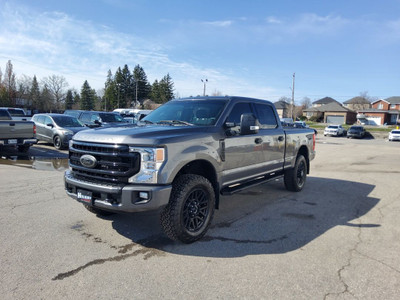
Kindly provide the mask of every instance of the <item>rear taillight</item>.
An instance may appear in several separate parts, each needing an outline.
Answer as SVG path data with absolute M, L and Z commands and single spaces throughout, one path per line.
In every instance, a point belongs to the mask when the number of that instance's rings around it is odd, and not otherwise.
M 314 132 L 313 137 L 313 151 L 315 151 L 315 146 L 316 136 Z
M 33 133 L 36 134 L 36 125 L 33 125 Z

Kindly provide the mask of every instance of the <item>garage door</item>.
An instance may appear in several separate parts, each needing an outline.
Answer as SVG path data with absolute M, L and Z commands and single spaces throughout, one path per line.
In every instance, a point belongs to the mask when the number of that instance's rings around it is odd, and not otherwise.
M 325 121 L 329 124 L 344 124 L 345 122 L 344 116 L 340 116 L 330 115 L 328 116 L 327 117 L 327 121 Z
M 367 117 L 367 118 L 369 125 L 379 125 L 383 124 L 381 122 L 381 117 Z

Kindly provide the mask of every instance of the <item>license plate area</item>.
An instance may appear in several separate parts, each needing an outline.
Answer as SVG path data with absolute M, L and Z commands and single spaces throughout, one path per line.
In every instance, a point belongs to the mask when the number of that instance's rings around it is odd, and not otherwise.
M 9 145 L 13 145 L 17 144 L 17 139 L 8 139 L 8 143 Z
M 87 204 L 88 204 L 92 205 L 92 201 L 93 197 L 92 196 L 92 192 L 90 191 L 79 189 L 77 189 L 77 197 L 78 201 L 83 202 Z

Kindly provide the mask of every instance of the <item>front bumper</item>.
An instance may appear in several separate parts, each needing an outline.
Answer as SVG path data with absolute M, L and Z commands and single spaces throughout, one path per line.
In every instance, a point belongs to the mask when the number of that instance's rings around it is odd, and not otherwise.
M 170 185 L 115 185 L 99 184 L 80 180 L 75 178 L 70 170 L 67 170 L 64 175 L 64 179 L 66 192 L 69 196 L 79 201 L 78 194 L 78 190 L 88 191 L 92 193 L 91 201 L 80 201 L 86 205 L 93 206 L 100 209 L 116 212 L 136 212 L 154 210 L 164 206 L 169 202 L 172 186 Z M 147 193 L 147 199 L 143 199 L 142 195 Z

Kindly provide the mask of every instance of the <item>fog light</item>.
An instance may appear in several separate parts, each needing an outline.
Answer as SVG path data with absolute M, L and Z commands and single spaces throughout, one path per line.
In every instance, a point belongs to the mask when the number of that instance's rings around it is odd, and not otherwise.
M 139 194 L 139 198 L 141 198 L 143 200 L 149 200 L 149 193 L 147 192 L 140 192 Z

